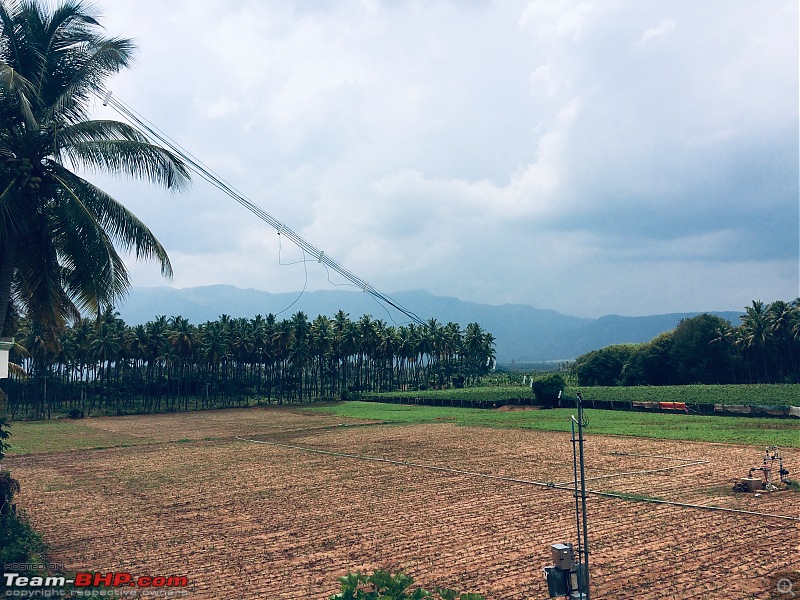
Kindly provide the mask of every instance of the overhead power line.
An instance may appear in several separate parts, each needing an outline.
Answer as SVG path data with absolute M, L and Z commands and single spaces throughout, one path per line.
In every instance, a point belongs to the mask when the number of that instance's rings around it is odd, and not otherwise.
M 150 141 L 168 149 L 183 160 L 191 170 L 212 185 L 233 199 L 259 218 L 274 228 L 278 234 L 284 236 L 291 241 L 305 253 L 315 258 L 318 263 L 322 264 L 338 273 L 356 287 L 373 296 L 376 300 L 394 308 L 419 325 L 424 325 L 423 320 L 413 312 L 405 308 L 397 301 L 377 289 L 368 282 L 350 271 L 298 234 L 285 224 L 251 201 L 178 143 L 132 108 L 114 96 L 110 90 L 100 96 L 104 106 L 109 106 L 118 113 Z

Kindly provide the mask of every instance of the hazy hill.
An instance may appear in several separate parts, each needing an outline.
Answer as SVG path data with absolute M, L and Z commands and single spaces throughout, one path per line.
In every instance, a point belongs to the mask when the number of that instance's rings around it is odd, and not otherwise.
M 392 298 L 425 321 L 433 317 L 443 323 L 453 321 L 464 327 L 471 322 L 476 322 L 495 335 L 498 361 L 502 363 L 557 360 L 572 358 L 594 349 L 617 343 L 632 343 L 648 341 L 660 333 L 673 329 L 681 319 L 690 317 L 700 313 L 687 313 L 634 317 L 611 315 L 595 319 L 581 318 L 519 304 L 491 305 L 466 302 L 455 298 L 435 296 L 425 291 L 410 291 L 391 294 Z M 118 309 L 123 319 L 129 324 L 145 323 L 158 315 L 183 316 L 196 325 L 216 319 L 223 313 L 235 317 L 251 318 L 257 314 L 276 314 L 280 320 L 302 310 L 311 320 L 320 314 L 332 316 L 341 308 L 355 321 L 365 313 L 389 323 L 406 324 L 409 318 L 392 308 L 384 306 L 367 294 L 354 291 L 322 291 L 299 293 L 272 293 L 223 285 L 176 289 L 171 287 L 133 288 L 126 302 Z M 738 324 L 739 312 L 713 312 L 733 323 Z

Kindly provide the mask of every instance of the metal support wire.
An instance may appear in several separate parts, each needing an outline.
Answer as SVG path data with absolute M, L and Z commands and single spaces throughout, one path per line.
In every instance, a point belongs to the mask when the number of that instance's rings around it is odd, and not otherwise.
M 283 235 L 307 254 L 315 258 L 321 264 L 332 269 L 354 285 L 372 296 L 377 300 L 394 308 L 419 325 L 424 325 L 424 321 L 418 316 L 347 269 L 299 235 L 286 225 L 255 204 L 177 143 L 156 126 L 108 91 L 96 94 L 102 99 L 105 106 L 109 106 L 119 114 L 150 141 L 168 149 L 182 159 L 190 169 L 212 185 L 236 201 L 260 219 L 274 228 L 279 235 Z

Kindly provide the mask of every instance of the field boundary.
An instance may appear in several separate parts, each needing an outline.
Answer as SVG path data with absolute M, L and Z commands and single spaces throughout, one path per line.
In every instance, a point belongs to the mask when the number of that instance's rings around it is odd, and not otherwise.
M 800 418 L 800 407 L 788 405 L 740 404 L 671 402 L 628 400 L 605 400 L 586 398 L 583 402 L 584 408 L 637 412 L 673 414 L 682 412 L 702 416 L 750 417 L 763 418 Z M 524 406 L 543 409 L 560 408 L 574 408 L 574 400 L 567 398 L 555 398 L 549 401 L 541 402 L 532 397 L 523 396 L 489 400 L 479 400 L 451 397 L 439 397 L 430 395 L 410 396 L 400 396 L 388 395 L 364 395 L 358 398 L 360 401 L 393 404 L 401 404 L 457 408 L 473 408 L 489 410 L 505 407 Z

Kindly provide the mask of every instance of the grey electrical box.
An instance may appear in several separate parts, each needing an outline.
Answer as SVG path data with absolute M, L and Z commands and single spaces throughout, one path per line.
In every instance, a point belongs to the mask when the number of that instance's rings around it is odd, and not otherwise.
M 556 568 L 568 571 L 572 569 L 575 563 L 574 551 L 571 544 L 568 543 L 564 544 L 555 544 L 551 545 L 552 559 Z
M 566 596 L 569 592 L 569 572 L 561 569 L 555 566 L 549 566 L 544 568 L 545 575 L 548 588 L 549 598 Z

